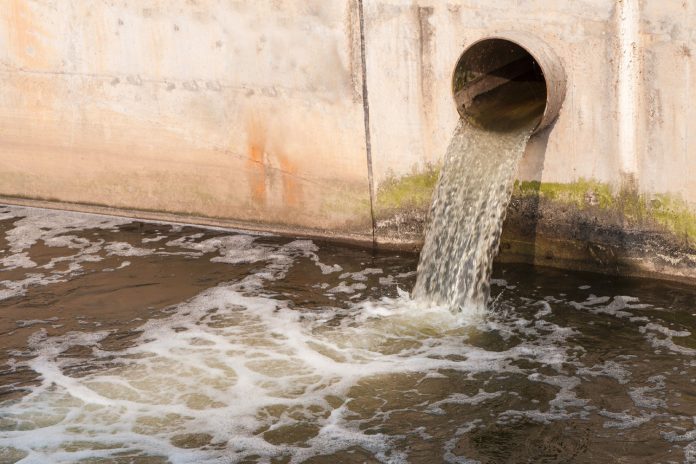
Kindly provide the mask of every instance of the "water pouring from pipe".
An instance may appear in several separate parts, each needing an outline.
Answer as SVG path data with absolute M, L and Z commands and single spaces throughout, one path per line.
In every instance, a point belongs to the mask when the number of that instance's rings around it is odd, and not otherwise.
M 418 268 L 418 278 L 413 291 L 413 297 L 432 305 L 449 306 L 452 311 L 474 316 L 484 314 L 488 300 L 493 260 L 497 252 L 506 210 L 510 200 L 517 166 L 532 135 L 548 126 L 556 118 L 564 97 L 565 81 L 562 67 L 548 47 L 537 39 L 525 35 L 509 34 L 504 37 L 488 39 L 476 43 L 467 49 L 458 62 L 453 78 L 453 93 L 461 118 L 446 153 L 430 211 L 428 229 Z

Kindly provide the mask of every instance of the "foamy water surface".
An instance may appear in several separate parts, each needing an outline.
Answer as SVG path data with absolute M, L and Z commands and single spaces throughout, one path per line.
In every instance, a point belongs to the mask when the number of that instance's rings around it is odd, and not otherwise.
M 424 307 L 407 294 L 415 280 L 416 256 L 383 254 L 307 241 L 25 208 L 0 207 L 0 370 L 0 462 L 57 463 L 402 462 L 501 463 L 534 462 L 696 462 L 696 290 L 660 282 L 635 281 L 510 266 L 495 271 L 490 314 L 468 319 L 443 307 Z

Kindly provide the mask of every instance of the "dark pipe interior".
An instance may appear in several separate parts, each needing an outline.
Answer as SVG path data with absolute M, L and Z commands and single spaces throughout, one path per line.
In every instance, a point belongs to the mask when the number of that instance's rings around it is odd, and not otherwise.
M 453 90 L 459 113 L 477 127 L 488 130 L 503 132 L 515 130 L 525 127 L 536 127 L 541 120 L 546 107 L 547 95 L 547 85 L 541 68 L 532 55 L 523 48 L 511 41 L 500 39 L 490 39 L 476 43 L 463 54 L 456 67 L 453 82 Z

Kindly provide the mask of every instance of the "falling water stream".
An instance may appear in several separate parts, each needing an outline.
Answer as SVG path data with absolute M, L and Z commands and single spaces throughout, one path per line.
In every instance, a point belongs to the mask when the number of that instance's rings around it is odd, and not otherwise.
M 418 277 L 413 293 L 415 298 L 433 305 L 447 305 L 453 310 L 473 315 L 484 313 L 489 293 L 489 281 L 507 207 L 510 199 L 513 182 L 518 163 L 534 128 L 534 120 L 505 132 L 499 132 L 481 129 L 462 119 L 457 128 L 447 151 L 431 209 L 429 225 L 418 268 Z
M 476 318 L 485 315 L 489 296 L 492 265 L 497 250 L 518 164 L 534 131 L 540 128 L 546 114 L 549 92 L 545 75 L 536 59 L 525 49 L 516 43 L 501 39 L 491 39 L 476 43 L 463 54 L 456 67 L 453 85 L 454 96 L 461 118 L 445 155 L 429 215 L 429 222 L 418 268 L 418 278 L 412 293 L 415 299 L 427 305 L 445 306 L 456 313 Z

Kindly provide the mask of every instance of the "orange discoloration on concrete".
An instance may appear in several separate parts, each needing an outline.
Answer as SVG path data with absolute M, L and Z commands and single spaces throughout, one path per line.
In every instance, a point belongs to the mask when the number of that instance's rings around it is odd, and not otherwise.
M 265 161 L 266 145 L 266 137 L 265 128 L 256 120 L 252 120 L 249 124 L 247 135 L 248 139 L 248 158 L 247 162 L 248 180 L 250 187 L 250 193 L 252 201 L 255 205 L 265 206 L 267 198 L 266 186 L 267 168 Z
M 282 163 L 288 173 L 281 173 L 280 168 L 254 162 L 242 153 L 237 154 L 200 146 L 177 133 L 152 125 L 144 125 L 113 113 L 109 125 L 110 133 L 102 127 L 87 125 L 71 130 L 63 122 L 35 120 L 30 128 L 7 117 L 0 116 L 0 126 L 6 129 L 0 138 L 0 194 L 116 207 L 189 214 L 209 217 L 230 218 L 262 224 L 291 225 L 340 229 L 348 224 L 362 223 L 355 210 L 325 207 L 327 202 L 360 196 L 361 185 L 347 184 L 338 180 L 308 181 L 295 174 L 291 163 Z M 266 203 L 253 203 L 249 196 L 254 186 L 243 173 L 250 173 L 250 162 L 258 174 L 257 180 L 268 186 L 260 192 Z M 260 146 L 256 153 L 270 160 Z
M 264 120 L 259 116 L 255 115 L 250 118 L 247 129 L 248 145 L 248 175 L 252 199 L 256 204 L 264 205 L 272 199 L 281 200 L 282 204 L 275 204 L 274 207 L 285 209 L 294 209 L 302 207 L 303 195 L 302 179 L 299 175 L 299 169 L 296 160 L 307 162 L 311 156 L 293 156 L 284 145 L 285 137 L 280 136 L 285 132 L 277 129 L 271 129 L 270 122 Z
M 95 1 L 0 0 L 0 66 L 0 195 L 239 220 L 259 224 L 355 231 L 369 236 L 369 209 L 363 134 L 363 112 L 359 99 L 340 85 L 350 77 L 340 62 L 344 13 L 336 4 L 308 11 L 301 0 L 270 3 L 169 0 L 103 2 Z M 263 61 L 252 51 L 259 43 L 265 44 Z

